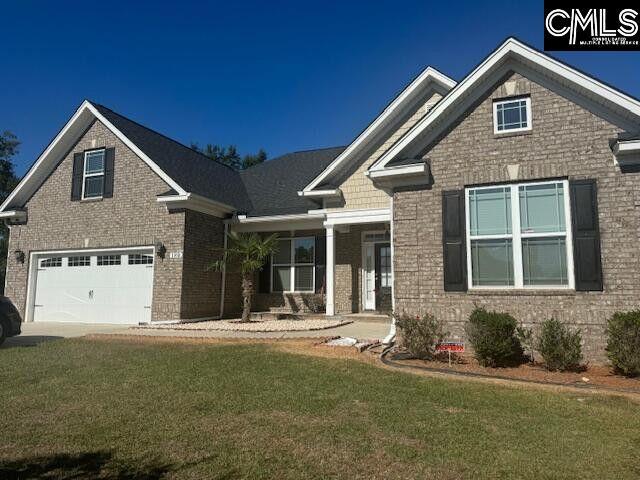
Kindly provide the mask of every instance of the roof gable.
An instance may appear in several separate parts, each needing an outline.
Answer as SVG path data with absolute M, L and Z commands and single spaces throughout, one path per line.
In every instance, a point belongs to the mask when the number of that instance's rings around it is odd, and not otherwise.
M 432 67 L 427 67 L 398 95 L 391 101 L 380 114 L 356 139 L 304 188 L 302 193 L 308 193 L 315 189 L 322 188 L 327 185 L 332 185 L 332 178 L 357 159 L 364 161 L 367 157 L 360 155 L 371 144 L 389 135 L 401 120 L 403 114 L 415 107 L 425 95 L 432 91 L 444 95 L 456 85 L 455 81 Z
M 479 97 L 509 71 L 525 69 L 529 76 L 555 81 L 569 98 L 581 96 L 592 102 L 594 110 L 614 115 L 617 123 L 623 128 L 634 128 L 640 119 L 640 101 L 513 38 L 509 38 L 484 60 L 455 87 L 421 120 L 412 128 L 369 169 L 371 173 L 407 163 L 406 159 L 415 158 L 423 145 L 427 144 L 459 117 Z

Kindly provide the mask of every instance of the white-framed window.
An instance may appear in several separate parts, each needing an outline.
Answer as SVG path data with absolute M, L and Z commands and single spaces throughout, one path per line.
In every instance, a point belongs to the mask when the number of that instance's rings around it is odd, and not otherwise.
M 128 265 L 145 265 L 149 264 L 149 265 L 153 264 L 154 259 L 152 254 L 128 254 Z
M 105 160 L 105 149 L 99 150 L 92 150 L 84 153 L 83 175 L 82 196 L 82 199 L 100 198 L 103 196 L 104 186 Z
M 90 256 L 71 256 L 73 257 L 68 257 L 68 266 L 71 267 L 90 266 Z
M 315 289 L 315 237 L 295 237 L 293 238 L 281 238 L 278 240 L 277 251 L 272 255 L 271 268 L 271 292 L 313 292 Z
M 98 256 L 97 257 L 97 265 L 99 266 L 120 265 L 121 263 L 121 255 L 100 255 Z
M 62 265 L 62 257 L 49 257 L 51 258 L 46 258 L 41 260 L 40 262 L 40 266 L 45 268 L 54 267 L 61 267 Z
M 531 101 L 530 97 L 517 98 L 501 100 L 493 102 L 493 121 L 495 134 L 517 132 L 531 130 L 532 126 L 531 113 Z
M 468 287 L 472 289 L 498 289 L 521 288 L 542 289 L 547 288 L 574 289 L 573 260 L 568 180 L 554 181 L 524 183 L 466 188 L 465 192 L 466 214 Z

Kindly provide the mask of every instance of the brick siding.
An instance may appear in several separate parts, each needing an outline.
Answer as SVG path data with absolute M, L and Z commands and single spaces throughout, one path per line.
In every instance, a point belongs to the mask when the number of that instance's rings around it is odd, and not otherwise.
M 622 173 L 616 165 L 607 141 L 621 130 L 582 107 L 555 93 L 550 88 L 531 81 L 518 74 L 511 74 L 468 112 L 424 156 L 430 163 L 434 182 L 430 189 L 394 193 L 394 243 L 396 310 L 413 314 L 429 312 L 446 321 L 453 336 L 463 337 L 463 325 L 475 305 L 510 313 L 526 325 L 535 327 L 546 318 L 555 317 L 582 330 L 586 358 L 596 362 L 604 361 L 606 319 L 616 310 L 627 310 L 640 307 L 640 256 L 638 207 L 640 203 L 639 173 Z M 604 292 L 534 291 L 504 291 L 476 293 L 444 293 L 441 204 L 441 192 L 475 184 L 511 181 L 506 166 L 519 164 L 518 181 L 563 177 L 571 179 L 597 178 L 604 288 Z M 492 99 L 506 96 L 505 82 L 511 92 L 531 94 L 532 132 L 498 138 L 493 134 Z

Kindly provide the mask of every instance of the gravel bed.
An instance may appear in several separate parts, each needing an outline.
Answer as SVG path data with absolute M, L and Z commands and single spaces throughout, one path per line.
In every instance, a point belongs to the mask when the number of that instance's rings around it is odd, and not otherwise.
M 214 331 L 269 332 L 306 331 L 319 330 L 333 328 L 353 322 L 349 320 L 330 319 L 307 319 L 305 320 L 275 320 L 253 321 L 243 323 L 238 320 L 225 320 L 205 321 L 189 323 L 146 325 L 132 328 L 166 330 L 199 331 L 207 330 Z

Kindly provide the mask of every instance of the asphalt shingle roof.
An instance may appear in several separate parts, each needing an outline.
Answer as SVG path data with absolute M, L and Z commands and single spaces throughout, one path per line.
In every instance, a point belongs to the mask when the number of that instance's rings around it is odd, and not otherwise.
M 299 213 L 303 213 L 312 208 L 317 208 L 317 204 L 305 198 L 298 196 L 297 192 L 301 190 L 326 168 L 346 147 L 334 147 L 322 149 L 296 152 L 283 155 L 250 168 L 240 173 L 253 208 L 247 213 L 252 216 L 275 215 Z
M 241 213 L 254 216 L 303 213 L 316 204 L 297 195 L 297 191 L 301 190 L 329 165 L 334 158 L 343 151 L 345 147 L 336 147 L 290 153 L 267 161 L 243 171 L 238 172 L 228 166 L 213 160 L 178 142 L 133 121 L 101 105 L 91 102 L 96 109 L 179 185 L 185 190 L 234 207 Z
M 227 165 L 214 161 L 190 148 L 161 134 L 139 124 L 101 105 L 92 102 L 95 108 L 178 184 L 187 191 L 233 206 L 242 211 L 250 208 L 249 199 L 239 173 Z

